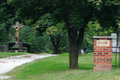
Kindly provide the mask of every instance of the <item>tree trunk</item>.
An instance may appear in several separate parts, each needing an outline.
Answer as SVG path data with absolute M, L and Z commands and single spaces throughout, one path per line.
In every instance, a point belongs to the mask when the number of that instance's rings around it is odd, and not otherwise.
M 8 43 L 8 39 L 9 33 L 8 30 L 6 34 L 7 36 L 5 42 L 5 52 L 8 52 L 8 45 L 9 47 Z
M 79 69 L 78 64 L 78 56 L 80 52 L 81 54 L 81 47 L 84 35 L 85 27 L 86 26 L 82 26 L 82 28 L 78 29 L 79 28 L 75 27 L 70 28 L 69 25 L 69 20 L 66 20 L 66 24 L 68 32 L 69 46 L 69 61 L 70 69 Z
M 78 69 L 78 58 L 77 47 L 77 43 L 75 42 L 69 42 L 69 57 L 70 69 Z
M 58 54 L 58 47 L 54 47 L 54 54 Z
M 52 44 L 53 44 L 54 50 L 54 54 L 58 54 L 59 45 L 60 39 L 59 37 L 56 37 L 52 35 L 50 35 Z

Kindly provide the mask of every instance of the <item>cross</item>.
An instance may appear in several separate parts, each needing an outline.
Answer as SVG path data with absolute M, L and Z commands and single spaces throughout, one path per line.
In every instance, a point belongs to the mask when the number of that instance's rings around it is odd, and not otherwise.
M 19 24 L 18 20 L 16 23 L 17 24 L 12 26 L 14 27 L 18 26 L 16 27 L 22 27 L 24 25 L 19 25 Z
M 11 26 L 14 28 L 15 28 L 16 32 L 15 32 L 16 44 L 18 43 L 19 35 L 19 28 L 25 27 L 25 25 L 19 25 L 19 22 L 17 20 L 16 25 Z

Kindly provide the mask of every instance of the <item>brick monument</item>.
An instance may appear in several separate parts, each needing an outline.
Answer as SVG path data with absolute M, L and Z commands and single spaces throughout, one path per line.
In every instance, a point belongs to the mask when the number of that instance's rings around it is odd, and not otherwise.
M 112 37 L 110 36 L 95 36 L 93 37 L 94 39 L 94 59 L 93 72 L 102 71 L 108 71 L 112 69 Z

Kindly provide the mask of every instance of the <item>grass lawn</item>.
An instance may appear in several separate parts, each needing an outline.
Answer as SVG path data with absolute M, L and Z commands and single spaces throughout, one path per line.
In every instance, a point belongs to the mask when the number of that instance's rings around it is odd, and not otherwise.
M 10 57 L 11 56 L 15 56 L 20 55 L 27 54 L 29 53 L 21 52 L 16 53 L 14 52 L 0 52 L 0 58 Z
M 28 63 L 21 66 L 17 67 L 13 70 L 7 73 L 6 75 L 11 76 L 14 78 L 11 80 L 120 80 L 120 69 L 115 69 L 117 70 L 113 69 L 112 71 L 98 72 L 92 72 L 93 68 L 93 53 L 85 54 L 79 56 L 79 68 L 81 69 L 77 70 L 70 70 L 69 67 L 69 54 L 67 53 L 63 53 L 65 54 L 59 54 L 61 55 L 46 58 L 38 60 L 37 60 L 34 62 Z M 114 58 L 114 53 L 113 56 Z

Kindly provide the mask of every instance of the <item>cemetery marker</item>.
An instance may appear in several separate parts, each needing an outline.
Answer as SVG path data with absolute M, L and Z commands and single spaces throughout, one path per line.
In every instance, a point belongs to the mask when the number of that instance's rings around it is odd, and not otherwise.
M 112 69 L 112 37 L 110 36 L 95 36 L 93 37 L 94 39 L 94 59 L 93 72 L 104 71 L 108 71 Z

